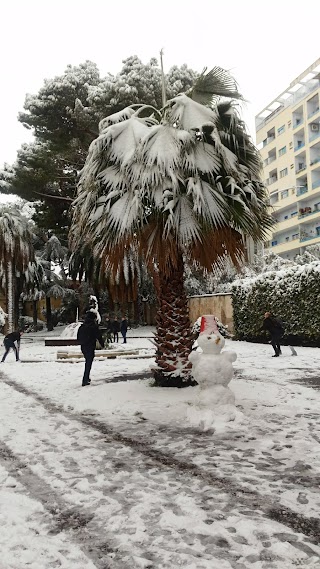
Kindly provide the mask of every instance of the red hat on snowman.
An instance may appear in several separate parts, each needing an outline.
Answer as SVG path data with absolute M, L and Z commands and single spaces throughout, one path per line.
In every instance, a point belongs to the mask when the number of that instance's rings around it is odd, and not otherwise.
M 211 333 L 219 334 L 219 332 L 216 320 L 214 315 L 204 315 L 201 317 L 200 332 L 200 333 L 213 334 Z

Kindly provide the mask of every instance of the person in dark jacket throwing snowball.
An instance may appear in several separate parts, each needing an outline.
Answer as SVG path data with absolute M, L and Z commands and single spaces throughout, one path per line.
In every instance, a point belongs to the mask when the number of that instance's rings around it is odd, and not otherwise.
M 18 361 L 19 363 L 19 356 L 20 344 L 21 336 L 22 332 L 19 330 L 17 330 L 6 335 L 3 342 L 5 348 L 5 352 L 2 358 L 1 362 L 2 364 L 5 360 L 11 348 L 14 351 L 17 363 Z
M 104 347 L 103 339 L 100 331 L 97 324 L 96 320 L 96 316 L 92 311 L 88 311 L 85 316 L 84 323 L 79 327 L 77 335 L 77 339 L 80 344 L 82 352 L 85 358 L 85 368 L 82 382 L 82 386 L 90 385 L 91 381 L 90 377 L 90 373 L 95 353 L 96 340 L 98 340 L 102 348 Z
M 281 353 L 281 349 L 280 342 L 282 337 L 284 333 L 284 328 L 282 323 L 269 312 L 264 313 L 264 320 L 262 325 L 261 330 L 265 330 L 268 331 L 271 337 L 271 345 L 273 346 L 275 353 L 272 357 L 278 357 Z

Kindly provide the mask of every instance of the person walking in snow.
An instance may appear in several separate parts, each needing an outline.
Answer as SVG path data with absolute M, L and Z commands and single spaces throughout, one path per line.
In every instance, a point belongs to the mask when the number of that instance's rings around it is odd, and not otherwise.
M 82 352 L 85 358 L 85 368 L 82 382 L 82 386 L 90 385 L 91 381 L 90 377 L 90 373 L 95 353 L 96 341 L 98 340 L 102 348 L 104 347 L 103 339 L 101 333 L 99 329 L 96 321 L 96 317 L 94 313 L 90 311 L 88 311 L 85 316 L 84 323 L 79 327 L 77 335 L 77 339 L 80 344 Z
M 112 323 L 110 319 L 108 314 L 106 314 L 103 319 L 103 325 L 105 326 L 106 330 L 106 339 L 108 343 L 111 342 L 112 342 L 112 335 L 113 337 L 112 328 Z
M 6 335 L 3 342 L 5 348 L 5 352 L 2 358 L 1 362 L 2 364 L 5 360 L 11 348 L 14 352 L 16 357 L 16 362 L 20 361 L 19 359 L 19 355 L 21 336 L 23 332 L 19 330 L 13 332 Z
M 120 323 L 117 317 L 115 317 L 112 323 L 113 338 L 113 342 L 119 341 Z
M 126 318 L 124 317 L 122 317 L 120 325 L 120 331 L 123 338 L 123 343 L 127 343 L 126 337 L 128 328 L 128 323 Z
M 260 330 L 268 331 L 271 337 L 271 345 L 273 346 L 275 354 L 271 357 L 278 357 L 282 353 L 280 343 L 282 337 L 284 333 L 284 328 L 282 322 L 271 314 L 271 312 L 266 312 L 264 315 L 264 320 L 262 326 Z

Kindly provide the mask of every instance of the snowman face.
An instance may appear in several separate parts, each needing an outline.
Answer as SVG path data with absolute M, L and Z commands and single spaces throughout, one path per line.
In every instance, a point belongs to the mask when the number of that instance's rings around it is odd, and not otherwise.
M 225 341 L 223 337 L 219 334 L 213 332 L 211 333 L 202 332 L 199 336 L 197 340 L 199 347 L 202 349 L 203 353 L 219 354 L 221 350 L 225 345 Z

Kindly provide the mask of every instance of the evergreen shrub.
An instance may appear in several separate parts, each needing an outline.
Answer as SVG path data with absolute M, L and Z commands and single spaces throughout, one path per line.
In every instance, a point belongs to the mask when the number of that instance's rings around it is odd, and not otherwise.
M 266 333 L 259 330 L 262 325 L 264 312 L 270 311 L 285 323 L 285 331 L 283 342 L 291 345 L 320 346 L 320 261 L 315 261 L 305 265 L 298 265 L 276 271 L 265 272 L 255 277 L 242 279 L 235 282 L 232 287 L 232 298 L 235 335 L 234 339 L 256 342 L 266 342 L 270 339 Z

